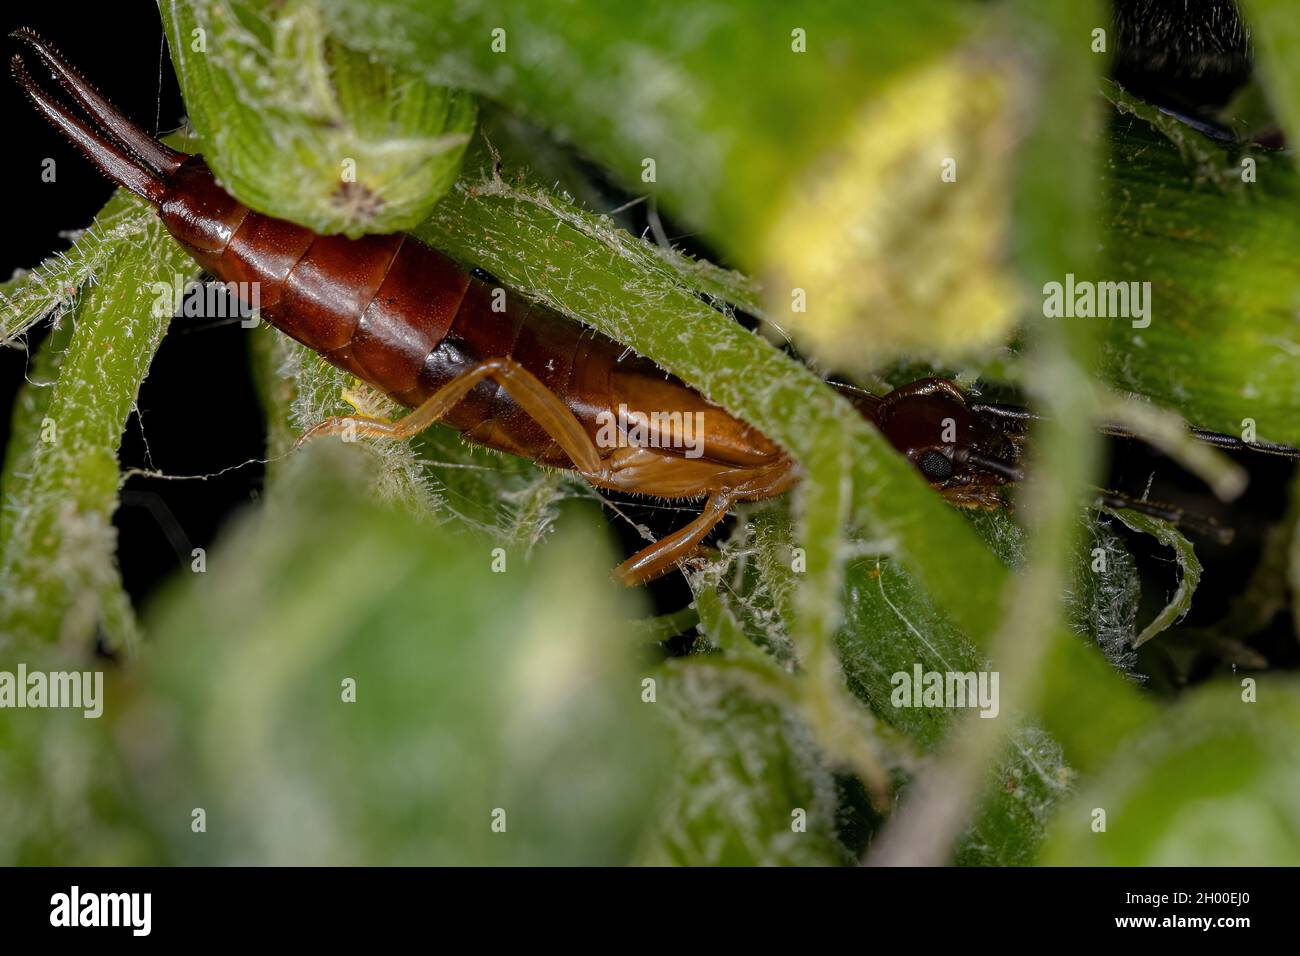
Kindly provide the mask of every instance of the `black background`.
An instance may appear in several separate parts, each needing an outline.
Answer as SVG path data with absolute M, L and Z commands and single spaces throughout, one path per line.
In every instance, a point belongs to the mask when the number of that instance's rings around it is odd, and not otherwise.
M 145 435 L 154 468 L 172 475 L 208 474 L 264 454 L 260 411 L 248 370 L 247 331 L 235 324 L 179 318 L 174 321 L 153 364 L 127 428 L 119 458 L 125 467 L 148 467 Z M 6 60 L 20 45 L 6 35 L 19 25 L 35 28 L 129 117 L 151 132 L 178 128 L 184 112 L 169 58 L 161 60 L 162 26 L 156 6 L 141 0 L 110 4 L 26 4 L 20 12 L 9 6 L 4 13 Z M 9 203 L 0 244 L 0 269 L 5 276 L 14 268 L 35 266 L 48 255 L 71 244 L 58 233 L 86 227 L 115 188 L 30 105 L 6 71 L 0 86 L 0 104 L 9 140 L 2 162 Z M 187 567 L 190 547 L 209 547 L 226 516 L 257 493 L 263 477 L 260 465 L 204 481 L 128 480 L 115 522 L 119 530 L 119 557 L 125 584 L 132 596 L 140 599 L 180 565 L 182 546 Z M 28 367 L 25 351 L 0 348 L 0 400 L 6 432 L 11 403 Z M 56 182 L 41 182 L 42 162 L 48 156 L 56 161 Z M 33 68 L 28 56 L 29 70 L 42 84 L 48 74 Z M 33 346 L 45 334 L 43 325 L 29 337 Z

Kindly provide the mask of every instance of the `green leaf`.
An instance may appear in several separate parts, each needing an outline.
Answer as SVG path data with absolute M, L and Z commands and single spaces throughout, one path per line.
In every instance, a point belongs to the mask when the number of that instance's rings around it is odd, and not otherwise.
M 658 705 L 667 712 L 678 741 L 679 761 L 668 791 L 663 819 L 646 846 L 643 863 L 693 866 L 834 865 L 850 862 L 836 838 L 838 803 L 834 780 L 804 728 L 777 704 L 747 691 L 748 676 L 744 670 L 719 659 L 698 657 L 670 662 L 664 669 L 657 693 Z
M 1258 702 L 1245 702 L 1245 682 L 1214 682 L 1191 692 L 1136 739 L 1122 745 L 1110 764 L 1061 809 L 1052 829 L 1043 862 L 1053 865 L 1090 866 L 1233 866 L 1248 860 L 1252 865 L 1293 866 L 1300 864 L 1300 806 L 1294 796 L 1300 789 L 1300 739 L 1294 731 L 1300 723 L 1300 687 L 1288 679 L 1264 675 L 1248 680 L 1257 686 Z M 1105 832 L 1096 831 L 1099 810 L 1105 812 Z
M 1241 0 L 1240 7 L 1249 25 L 1260 76 L 1274 110 L 1292 142 L 1300 129 L 1300 23 L 1295 14 L 1294 5 L 1285 0 Z
M 6 491 L 0 504 L 0 556 L 3 556 L 3 544 L 10 538 L 13 523 L 22 503 L 19 498 L 8 493 L 34 458 L 41 442 L 42 424 L 46 419 L 62 364 L 72 338 L 74 323 L 70 318 L 56 320 L 48 336 L 31 357 L 25 383 L 16 397 L 10 424 L 10 436 L 4 450 L 3 480 L 0 484 Z
M 1294 319 L 1300 296 L 1300 269 L 1292 252 L 1300 242 L 1300 223 L 1293 212 L 1300 203 L 1300 177 L 1287 155 L 1256 148 L 1222 146 L 1163 117 L 1157 127 L 1147 112 L 1126 105 L 1111 126 L 1113 156 L 1105 172 L 1103 276 L 1113 282 L 1150 282 L 1150 326 L 1136 329 L 1128 318 L 1103 321 L 1100 371 L 1112 386 L 1141 394 L 1199 426 L 1231 435 L 1257 434 L 1258 440 L 1300 444 L 1300 384 L 1293 372 L 1300 347 Z M 1255 182 L 1243 182 L 1245 158 L 1253 162 Z
M 985 775 L 985 786 L 970 824 L 961 837 L 954 855 L 954 863 L 966 866 L 1028 866 L 1036 862 L 1041 843 L 1062 802 L 1069 794 L 1077 775 L 1065 762 L 1060 744 L 1042 730 L 1030 727 L 1013 731 L 1002 753 Z
M 1169 522 L 1128 510 L 1103 509 L 1131 529 L 1152 536 L 1161 544 L 1172 549 L 1180 571 L 1179 583 L 1174 593 L 1153 620 L 1144 627 L 1132 644 L 1135 649 L 1175 624 L 1190 610 L 1193 597 L 1201 577 L 1202 567 L 1191 543 L 1178 528 Z
M 28 676 L 35 672 L 95 672 L 103 682 L 96 701 L 103 708 L 99 717 L 86 718 L 84 708 L 6 708 L 0 721 L 0 866 L 145 866 L 159 861 L 161 847 L 151 836 L 131 786 L 130 773 L 115 745 L 113 722 L 129 693 L 129 685 L 105 659 L 93 657 L 88 648 L 55 648 L 46 646 L 0 652 L 0 671 L 16 674 L 19 663 L 26 665 Z
M 630 861 L 665 771 L 667 733 L 641 696 L 646 667 L 637 663 L 633 640 L 610 623 L 635 617 L 637 602 L 610 579 L 611 554 L 590 528 L 574 525 L 536 562 L 507 555 L 504 573 L 493 573 L 492 540 L 436 528 L 368 500 L 365 459 L 333 443 L 304 452 L 264 505 L 210 555 L 208 571 L 172 589 L 148 617 L 155 647 L 140 675 L 145 693 L 128 721 L 137 782 L 176 861 L 187 863 L 619 864 Z M 207 835 L 193 833 L 191 810 L 206 810 Z M 495 810 L 504 810 L 506 832 L 492 831 Z
M 98 626 L 112 644 L 130 643 L 136 628 L 117 573 L 112 516 L 117 507 L 119 483 L 117 448 L 141 383 L 178 302 L 174 290 L 198 275 L 198 269 L 151 215 L 130 243 L 119 236 L 96 271 L 97 283 L 77 301 L 65 354 L 41 362 L 59 375 L 48 396 L 22 399 L 14 421 L 19 433 L 7 456 L 4 480 L 4 538 L 0 542 L 0 588 L 7 597 L 0 609 L 0 647 L 58 641 L 72 643 L 89 640 Z M 142 208 L 142 202 L 120 191 L 101 212 L 102 222 L 112 222 Z M 56 333 L 51 348 L 59 348 L 67 333 Z
M 119 203 L 102 209 L 90 227 L 76 235 L 72 249 L 51 255 L 29 272 L 24 272 L 0 286 L 0 342 L 9 343 L 19 338 L 44 317 L 50 316 L 56 324 L 73 309 L 80 291 L 92 282 L 124 244 L 139 240 L 147 242 L 157 219 L 147 205 Z
M 940 673 L 989 671 L 993 665 L 942 612 L 880 543 L 854 542 L 855 557 L 846 568 L 842 621 L 835 640 L 848 687 L 878 717 L 902 733 L 916 752 L 932 751 L 951 728 L 956 712 L 944 707 L 899 707 L 893 701 L 896 674 L 911 680 L 915 667 Z M 991 764 L 973 823 L 959 840 L 955 860 L 965 865 L 1023 864 L 1031 862 L 1047 822 L 1073 778 L 1059 745 L 1043 730 L 1029 726 L 1014 730 L 1004 752 Z M 702 625 L 710 619 L 703 609 L 720 600 L 740 632 L 727 640 L 713 629 L 707 635 L 734 660 L 746 656 L 736 641 L 746 639 L 784 663 L 794 659 L 786 629 L 797 572 L 793 571 L 788 510 L 779 500 L 752 508 L 723 553 L 738 557 L 735 568 L 714 572 L 726 585 L 697 595 Z M 979 530 L 1007 557 L 1019 554 L 1023 543 L 1006 512 L 979 517 Z M 895 772 L 901 780 L 910 776 L 914 761 L 908 747 L 886 733 Z
M 581 14 L 558 15 L 550 4 L 473 0 L 450 7 L 434 7 L 417 0 L 376 0 L 362 4 L 325 0 L 323 7 L 333 29 L 356 45 L 431 80 L 480 91 L 561 134 L 611 171 L 617 181 L 659 193 L 678 218 L 704 227 L 722 247 L 757 251 L 773 221 L 773 210 L 814 175 L 813 163 L 841 145 L 871 99 L 892 81 L 954 45 L 966 26 L 961 3 L 938 2 L 919 7 L 833 2 L 803 5 L 795 11 L 777 0 L 740 4 L 723 0 L 683 0 L 641 5 L 581 4 Z M 807 53 L 796 52 L 795 28 L 804 31 Z M 655 179 L 642 177 L 646 157 L 655 160 Z
M 1133 648 L 1137 632 L 1136 623 L 1141 596 L 1141 581 L 1135 561 L 1124 540 L 1105 522 L 1090 517 L 1087 522 L 1085 538 L 1074 557 L 1070 587 L 1065 596 L 1068 620 L 1076 633 L 1088 635 L 1096 643 L 1112 666 L 1130 673 L 1137 660 Z
M 403 230 L 421 221 L 454 181 L 475 124 L 475 101 L 469 94 L 424 82 L 420 77 L 348 48 L 349 35 L 328 32 L 317 0 L 172 0 L 161 5 L 171 53 L 190 118 L 205 145 L 204 157 L 228 191 L 256 210 L 301 224 L 321 233 L 343 233 L 352 237 Z

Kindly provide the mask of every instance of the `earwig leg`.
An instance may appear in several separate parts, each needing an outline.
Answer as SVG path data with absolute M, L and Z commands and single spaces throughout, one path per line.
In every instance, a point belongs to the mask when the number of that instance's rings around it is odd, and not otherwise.
M 710 495 L 701 514 L 689 524 L 639 552 L 616 569 L 615 576 L 628 586 L 645 583 L 669 571 L 673 565 L 699 550 L 700 543 L 723 518 L 734 501 L 766 498 L 790 488 L 799 478 L 798 466 L 789 458 L 779 457 L 765 465 L 721 470 L 707 476 L 683 472 L 694 463 L 680 459 L 643 460 L 646 449 L 616 451 L 609 457 L 611 486 L 634 491 L 649 484 L 656 487 L 656 495 L 670 486 L 665 480 L 666 475 L 684 479 L 682 486 L 666 493 L 672 496 L 690 496 L 693 488 L 707 488 Z
M 1103 489 L 1096 489 L 1094 506 L 1114 510 L 1129 510 L 1165 521 L 1184 530 L 1199 533 L 1223 545 L 1231 544 L 1234 534 L 1233 529 L 1220 526 L 1209 516 L 1191 514 L 1176 506 L 1151 501 L 1134 499 L 1120 493 Z
M 601 457 L 594 443 L 567 405 L 532 374 L 511 358 L 495 358 L 484 361 L 462 373 L 441 388 L 410 413 L 396 422 L 388 422 L 365 416 L 348 416 L 326 419 L 304 433 L 294 447 L 300 446 L 312 438 L 354 430 L 358 436 L 408 439 L 434 424 L 461 402 L 476 385 L 489 376 L 498 381 L 516 403 L 535 420 L 560 447 L 584 476 L 601 476 L 605 470 Z
M 479 363 L 448 383 L 405 417 L 394 423 L 362 415 L 330 418 L 309 429 L 296 443 L 296 448 L 312 438 L 354 430 L 357 435 L 406 440 L 438 421 L 486 377 L 494 377 L 520 407 L 532 417 L 561 448 L 584 477 L 609 480 L 612 473 L 597 448 L 568 406 L 539 380 L 511 358 L 496 358 Z M 785 459 L 768 466 L 747 470 L 736 476 L 747 479 L 733 486 L 712 491 L 701 514 L 684 527 L 637 553 L 617 568 L 615 574 L 629 587 L 658 577 L 691 552 L 726 515 L 734 499 L 775 494 L 795 481 L 796 473 L 792 463 Z
M 626 586 L 633 586 L 654 579 L 668 570 L 676 562 L 692 551 L 699 543 L 726 515 L 732 503 L 732 497 L 726 492 L 716 492 L 709 497 L 701 514 L 687 525 L 642 550 L 621 564 L 614 573 Z

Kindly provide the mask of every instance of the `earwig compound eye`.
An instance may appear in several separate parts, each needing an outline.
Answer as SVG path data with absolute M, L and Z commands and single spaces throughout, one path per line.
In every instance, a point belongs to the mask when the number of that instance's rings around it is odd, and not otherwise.
M 931 449 L 923 453 L 918 462 L 921 471 L 929 478 L 937 480 L 944 480 L 951 477 L 953 472 L 953 466 L 951 460 L 941 452 Z

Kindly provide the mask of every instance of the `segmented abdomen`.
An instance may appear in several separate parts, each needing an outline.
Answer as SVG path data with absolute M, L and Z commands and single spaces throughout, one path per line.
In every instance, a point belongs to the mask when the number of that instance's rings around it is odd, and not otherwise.
M 451 260 L 414 239 L 398 234 L 361 237 L 319 236 L 300 226 L 251 211 L 220 189 L 199 161 L 177 178 L 185 203 L 163 204 L 163 222 L 207 269 L 226 282 L 258 282 L 262 316 L 271 324 L 408 407 L 414 407 L 464 371 L 486 358 L 513 357 L 565 402 L 594 440 L 621 404 L 642 412 L 704 413 L 704 456 L 724 464 L 750 465 L 768 461 L 780 452 L 768 441 L 647 360 L 599 334 L 509 292 L 476 279 Z M 551 465 L 569 467 L 568 458 L 496 381 L 481 382 L 444 420 L 472 441 Z

